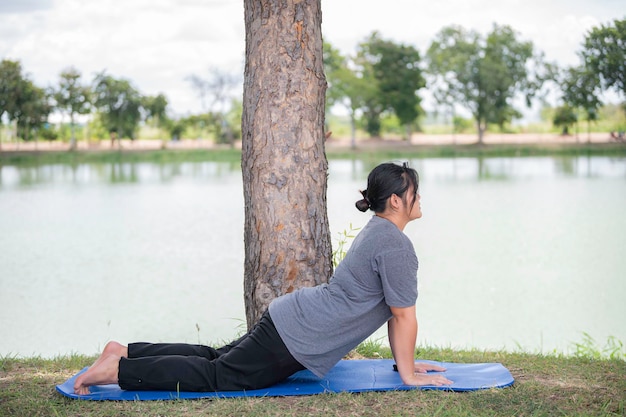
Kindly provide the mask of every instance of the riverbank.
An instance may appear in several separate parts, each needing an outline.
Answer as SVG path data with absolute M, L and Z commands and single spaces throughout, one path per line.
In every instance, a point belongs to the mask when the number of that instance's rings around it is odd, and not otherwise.
M 349 138 L 331 138 L 326 141 L 325 147 L 328 158 L 366 158 L 370 157 L 394 159 L 405 158 L 470 156 L 493 156 L 588 155 L 626 155 L 626 143 L 613 140 L 607 133 L 592 133 L 589 138 L 548 134 L 515 134 L 487 135 L 483 144 L 476 144 L 476 135 L 431 135 L 415 134 L 410 142 L 396 138 L 374 139 L 358 139 L 353 147 Z M 31 163 L 41 164 L 50 163 L 108 162 L 156 161 L 161 162 L 186 161 L 213 161 L 238 162 L 241 157 L 241 142 L 235 142 L 232 146 L 215 143 L 209 140 L 186 139 L 178 141 L 143 140 L 135 141 L 124 140 L 111 144 L 110 140 L 87 144 L 81 141 L 73 152 L 68 144 L 59 142 L 3 143 L 0 152 L 0 163 L 10 164 Z
M 336 138 L 331 136 L 326 142 L 326 149 L 330 151 L 354 148 L 364 150 L 375 148 L 394 148 L 403 149 L 422 146 L 464 146 L 477 144 L 477 136 L 473 134 L 413 134 L 410 141 L 403 140 L 399 138 L 357 138 L 353 147 L 350 138 L 344 137 Z M 216 149 L 229 148 L 229 145 L 216 145 L 213 140 L 203 139 L 184 139 L 176 141 L 147 139 L 133 141 L 126 139 L 112 143 L 108 140 L 86 142 L 82 141 L 77 142 L 76 151 L 133 151 L 199 149 Z M 610 137 L 610 133 L 594 132 L 589 134 L 569 135 L 565 136 L 557 134 L 544 133 L 522 134 L 486 134 L 482 145 L 522 145 L 551 146 L 620 143 Z M 0 152 L 10 153 L 19 152 L 61 152 L 70 150 L 69 143 L 57 141 L 36 141 L 31 142 L 1 142 L 0 147 Z M 241 141 L 236 141 L 232 147 L 241 150 Z
M 456 393 L 437 391 L 410 391 L 352 394 L 330 394 L 300 397 L 138 402 L 99 402 L 71 400 L 55 392 L 55 385 L 61 383 L 82 368 L 91 364 L 95 358 L 82 356 L 71 356 L 47 360 L 37 358 L 23 359 L 0 358 L 0 416 L 102 416 L 117 415 L 168 416 L 273 416 L 303 415 L 346 416 L 546 416 L 560 415 L 575 416 L 623 416 L 626 411 L 626 362 L 619 360 L 595 360 L 588 358 L 477 351 L 454 351 L 447 349 L 419 348 L 417 358 L 459 363 L 500 362 L 510 370 L 516 382 L 511 388 L 489 390 L 467 393 Z M 359 350 L 357 354 L 373 357 L 390 357 L 390 352 L 384 348 L 379 352 Z

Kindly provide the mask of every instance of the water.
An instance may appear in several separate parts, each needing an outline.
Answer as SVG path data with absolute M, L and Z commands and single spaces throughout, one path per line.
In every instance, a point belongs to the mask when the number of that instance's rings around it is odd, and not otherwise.
M 214 344 L 229 340 L 244 329 L 243 280 L 243 201 L 241 175 L 237 164 L 206 162 L 162 164 L 142 163 L 21 166 L 0 166 L 0 355 L 40 355 L 47 357 L 72 353 L 96 354 L 107 341 L 173 341 Z M 419 343 L 445 347 L 517 350 L 570 353 L 586 331 L 602 346 L 611 335 L 626 343 L 626 173 L 626 158 L 594 157 L 542 158 L 495 158 L 417 159 L 410 162 L 420 173 L 423 217 L 406 228 L 420 258 L 418 311 Z M 333 241 L 344 229 L 362 227 L 370 217 L 353 208 L 373 164 L 355 160 L 332 160 L 329 171 L 328 211 Z M 384 329 L 373 336 L 384 337 Z

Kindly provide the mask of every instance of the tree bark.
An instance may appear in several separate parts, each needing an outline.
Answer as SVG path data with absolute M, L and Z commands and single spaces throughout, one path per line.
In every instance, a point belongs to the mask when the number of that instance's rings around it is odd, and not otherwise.
M 486 122 L 483 124 L 482 120 L 478 119 L 477 120 L 478 140 L 477 144 L 482 145 L 484 142 L 484 133 L 486 129 Z
M 327 162 L 324 146 L 324 117 L 326 81 L 323 70 L 320 0 L 244 0 L 245 11 L 246 47 L 242 125 L 242 164 L 245 210 L 244 238 L 245 242 L 244 295 L 248 328 L 255 324 L 274 298 L 304 286 L 314 286 L 327 281 L 332 273 L 332 253 L 326 203 L 327 179 Z

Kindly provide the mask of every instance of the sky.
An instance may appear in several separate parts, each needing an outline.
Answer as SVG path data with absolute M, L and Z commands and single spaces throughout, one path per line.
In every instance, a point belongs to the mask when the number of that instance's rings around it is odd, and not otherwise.
M 127 78 L 144 95 L 166 94 L 173 116 L 201 112 L 201 102 L 187 78 L 193 74 L 208 79 L 211 69 L 238 74 L 242 78 L 245 47 L 245 34 L 243 0 L 0 0 L 0 59 L 19 60 L 25 72 L 40 87 L 57 86 L 61 71 L 71 66 L 79 70 L 85 83 L 91 82 L 95 74 L 103 71 L 117 78 Z M 322 0 L 322 31 L 324 39 L 346 54 L 353 54 L 358 44 L 376 30 L 385 39 L 412 45 L 424 54 L 434 37 L 443 27 L 454 24 L 486 34 L 494 24 L 507 24 L 517 31 L 521 39 L 532 41 L 537 49 L 544 52 L 547 60 L 554 61 L 563 66 L 579 64 L 577 52 L 589 28 L 626 17 L 626 0 Z

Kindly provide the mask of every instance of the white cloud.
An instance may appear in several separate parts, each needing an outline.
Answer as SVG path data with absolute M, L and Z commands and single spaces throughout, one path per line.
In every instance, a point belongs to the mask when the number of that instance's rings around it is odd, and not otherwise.
M 200 104 L 185 77 L 191 74 L 206 75 L 211 67 L 242 73 L 244 57 L 244 9 L 242 0 L 103 0 L 95 1 L 73 0 L 36 0 L 4 1 L 0 2 L 0 58 L 19 60 L 38 85 L 56 85 L 59 72 L 70 65 L 82 72 L 85 81 L 91 81 L 95 73 L 105 70 L 113 76 L 129 78 L 143 94 L 165 93 L 177 114 L 198 111 Z M 456 24 L 485 33 L 490 30 L 494 22 L 511 25 L 525 39 L 532 40 L 537 48 L 544 51 L 547 59 L 569 65 L 577 63 L 576 53 L 586 32 L 591 27 L 625 15 L 621 1 L 613 0 L 453 0 L 428 2 L 417 0 L 322 0 L 324 38 L 346 53 L 352 53 L 358 44 L 376 29 L 385 38 L 414 45 L 424 53 L 434 36 L 444 26 Z

